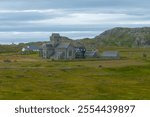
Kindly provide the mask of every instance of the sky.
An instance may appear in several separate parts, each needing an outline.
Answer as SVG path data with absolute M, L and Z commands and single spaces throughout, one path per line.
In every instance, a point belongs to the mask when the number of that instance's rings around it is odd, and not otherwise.
M 94 37 L 98 35 L 104 31 L 116 27 L 150 27 L 150 0 L 0 0 L 0 44 L 19 43 L 25 42 L 48 41 L 51 33 L 60 33 L 61 35 L 69 37 L 73 39 L 79 39 L 89 37 L 89 38 Z

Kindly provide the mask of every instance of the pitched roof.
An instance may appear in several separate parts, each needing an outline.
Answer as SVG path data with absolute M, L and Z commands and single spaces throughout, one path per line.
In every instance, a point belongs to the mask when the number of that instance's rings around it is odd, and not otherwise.
M 63 43 L 59 44 L 56 48 L 61 49 L 61 48 L 65 48 L 65 49 L 69 47 L 70 43 Z
M 39 47 L 31 45 L 24 48 L 27 50 L 38 50 L 39 48 Z
M 118 54 L 118 51 L 104 51 L 102 54 L 102 56 L 108 56 L 109 58 L 109 56 L 113 57 L 118 56 L 119 52 Z
M 52 44 L 50 43 L 46 43 L 42 45 L 42 48 L 52 47 Z

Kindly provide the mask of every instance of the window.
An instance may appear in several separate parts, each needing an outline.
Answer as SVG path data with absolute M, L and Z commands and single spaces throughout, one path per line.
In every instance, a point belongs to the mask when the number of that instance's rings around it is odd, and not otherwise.
M 70 49 L 69 54 L 69 56 L 72 56 L 72 51 Z

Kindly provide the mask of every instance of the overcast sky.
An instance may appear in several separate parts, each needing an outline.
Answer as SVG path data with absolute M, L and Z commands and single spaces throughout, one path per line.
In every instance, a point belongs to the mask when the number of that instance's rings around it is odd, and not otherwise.
M 62 35 L 67 36 L 71 38 L 76 39 L 87 37 L 93 37 L 108 29 L 115 27 L 141 27 L 150 26 L 150 0 L 0 0 L 0 43 L 17 43 L 22 42 L 43 41 L 48 40 L 52 32 L 57 32 Z

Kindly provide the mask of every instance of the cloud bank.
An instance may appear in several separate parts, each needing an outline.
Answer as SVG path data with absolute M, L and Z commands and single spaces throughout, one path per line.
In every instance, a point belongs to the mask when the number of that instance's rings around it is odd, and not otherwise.
M 137 27 L 150 26 L 149 4 L 150 2 L 146 0 L 140 1 L 130 0 L 71 0 L 14 0 L 0 0 L 0 43 L 10 43 L 14 42 L 17 43 L 21 42 L 38 41 L 43 41 L 48 40 L 49 35 L 53 32 L 58 32 L 65 36 L 69 36 L 70 38 L 77 39 L 87 37 L 93 37 L 99 34 L 105 30 L 115 27 Z

